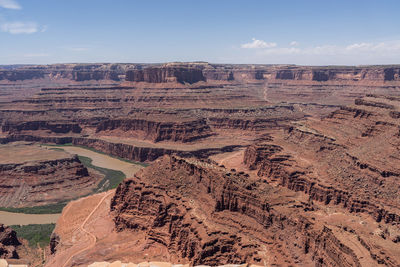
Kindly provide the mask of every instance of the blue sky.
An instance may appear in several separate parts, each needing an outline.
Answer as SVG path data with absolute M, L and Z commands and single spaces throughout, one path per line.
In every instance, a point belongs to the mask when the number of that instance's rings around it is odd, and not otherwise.
M 0 64 L 84 62 L 158 62 L 181 61 L 207 61 L 215 63 L 245 63 L 327 65 L 392 64 L 400 63 L 400 1 L 396 0 L 217 0 L 0 0 Z

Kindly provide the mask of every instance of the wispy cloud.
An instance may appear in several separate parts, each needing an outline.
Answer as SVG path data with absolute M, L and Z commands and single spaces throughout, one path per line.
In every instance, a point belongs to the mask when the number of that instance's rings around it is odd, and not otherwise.
M 266 55 L 291 55 L 295 54 L 310 55 L 343 55 L 364 54 L 377 53 L 381 54 L 388 53 L 400 53 L 400 39 L 395 41 L 374 43 L 365 42 L 355 43 L 347 45 L 332 45 L 328 44 L 315 46 L 303 47 L 297 47 L 300 45 L 294 41 L 290 43 L 288 47 L 283 47 L 278 46 L 274 43 L 276 45 L 272 46 L 258 45 L 257 48 L 264 48 L 256 53 Z M 249 48 L 245 47 L 241 46 L 244 48 Z
M 0 26 L 1 31 L 6 32 L 13 34 L 30 34 L 38 32 L 39 28 L 36 22 L 20 22 L 16 21 L 18 22 L 10 22 L 4 23 L 1 25 Z
M 329 44 L 311 45 L 307 46 L 294 41 L 290 42 L 285 45 L 280 45 L 273 42 L 274 46 L 258 45 L 258 42 L 250 43 L 252 48 L 256 47 L 259 49 L 248 49 L 242 53 L 240 59 L 244 62 L 252 62 L 263 63 L 267 62 L 282 63 L 309 64 L 319 65 L 324 64 L 348 64 L 352 65 L 357 64 L 396 64 L 400 59 L 400 40 L 396 39 L 392 40 L 387 40 L 383 42 L 371 42 L 365 41 L 342 44 Z M 250 46 L 242 47 L 247 48 Z
M 258 40 L 254 38 L 252 38 L 252 42 L 243 44 L 242 43 L 241 48 L 252 49 L 270 48 L 274 47 L 278 44 L 270 42 L 272 43 L 270 43 L 260 40 Z
M 19 3 L 13 0 L 0 0 L 0 7 L 8 9 L 12 9 L 19 10 L 23 8 L 18 4 Z

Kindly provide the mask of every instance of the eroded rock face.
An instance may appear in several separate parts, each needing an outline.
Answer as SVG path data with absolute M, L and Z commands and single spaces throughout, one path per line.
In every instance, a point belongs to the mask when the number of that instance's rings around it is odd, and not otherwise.
M 133 82 L 161 83 L 173 82 L 182 83 L 188 83 L 190 84 L 206 80 L 201 69 L 200 68 L 174 65 L 173 66 L 167 65 L 166 66 L 156 67 L 150 67 L 138 70 L 128 70 L 126 74 L 126 80 Z
M 96 133 L 118 135 L 134 135 L 139 136 L 144 139 L 148 139 L 154 142 L 165 141 L 167 140 L 177 142 L 188 142 L 210 136 L 212 132 L 204 119 L 184 121 L 180 122 L 169 122 L 155 121 L 143 119 L 114 119 L 105 121 L 99 124 L 96 129 Z
M 17 252 L 17 248 L 21 245 L 20 241 L 18 240 L 16 232 L 12 229 L 2 224 L 0 224 L 0 258 L 5 259 L 18 259 L 19 257 Z
M 95 189 L 97 184 L 101 178 L 88 173 L 88 169 L 84 167 L 77 156 L 69 156 L 65 153 L 65 157 L 59 156 L 54 159 L 43 159 L 35 160 L 34 158 L 30 159 L 19 160 L 18 154 L 21 151 L 15 150 L 15 163 L 11 163 L 12 159 L 5 163 L 2 157 L 3 162 L 0 166 L 0 206 L 5 207 L 22 207 L 37 206 L 62 202 L 68 200 L 90 193 Z M 28 144 L 19 149 L 23 152 L 24 147 L 28 156 L 30 149 L 39 153 L 46 153 L 45 149 L 37 149 L 31 148 Z M 13 144 L 9 144 L 8 146 L 2 149 L 3 153 L 7 148 L 12 149 Z M 53 156 L 49 153 L 49 157 Z
M 52 133 L 80 133 L 82 130 L 79 124 L 63 123 L 56 123 L 45 121 L 36 121 L 20 122 L 16 122 L 6 121 L 2 126 L 2 131 L 11 134 L 15 134 L 20 133 L 26 131 L 48 131 Z
M 369 214 L 378 222 L 383 221 L 387 223 L 400 223 L 399 198 L 397 193 L 400 188 L 398 178 L 400 174 L 397 157 L 398 152 L 396 148 L 400 142 L 398 133 L 399 125 L 398 119 L 394 115 L 400 105 L 398 97 L 381 97 L 371 95 L 362 99 L 357 99 L 353 107 L 344 107 L 334 112 L 326 118 L 320 121 L 309 122 L 302 126 L 288 128 L 284 134 L 284 138 L 277 138 L 273 141 L 257 143 L 247 148 L 244 158 L 244 163 L 251 169 L 257 169 L 259 177 L 266 177 L 272 181 L 276 181 L 294 191 L 302 191 L 309 195 L 311 199 L 328 204 L 340 205 L 352 212 L 364 212 Z M 293 153 L 294 149 L 303 153 Z
M 122 77 L 125 77 L 125 72 L 127 68 L 132 67 L 132 64 L 56 64 L 52 65 L 47 65 L 43 66 L 39 65 L 29 65 L 16 67 L 8 69 L 0 69 L 0 81 L 21 81 L 42 79 L 46 79 L 55 81 L 64 79 L 78 82 L 89 81 L 100 81 L 104 80 L 115 81 L 120 81 Z
M 318 266 L 361 266 L 353 251 L 336 238 L 329 228 L 316 225 L 304 217 L 291 214 L 283 207 L 273 208 L 274 198 L 272 194 L 272 187 L 262 182 L 249 179 L 248 175 L 231 172 L 210 162 L 166 156 L 119 186 L 111 203 L 111 209 L 117 231 L 132 231 L 133 235 L 144 232 L 149 239 L 167 248 L 173 262 L 186 260 L 195 265 L 203 264 L 212 265 L 250 263 L 261 263 L 269 258 L 277 257 L 287 264 L 314 264 Z M 274 252 L 273 248 L 284 246 L 285 250 L 279 249 Z M 268 247 L 268 256 L 262 252 Z
M 163 83 L 174 82 L 191 84 L 201 81 L 246 81 L 269 80 L 280 80 L 315 81 L 319 82 L 336 81 L 356 82 L 365 81 L 374 81 L 383 82 L 400 80 L 400 66 L 394 66 L 330 67 L 315 67 L 288 65 L 247 65 L 211 64 L 204 62 L 197 63 L 169 63 L 161 65 L 153 64 L 58 64 L 42 66 L 38 65 L 14 66 L 9 68 L 6 66 L 0 70 L 0 81 L 18 81 L 42 79 L 58 80 L 63 79 L 79 82 L 88 81 L 120 81 L 124 80 L 134 82 Z

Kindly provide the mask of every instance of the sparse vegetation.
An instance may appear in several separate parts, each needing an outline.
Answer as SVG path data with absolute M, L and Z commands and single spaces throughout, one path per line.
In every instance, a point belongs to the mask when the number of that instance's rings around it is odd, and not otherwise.
M 103 174 L 104 176 L 103 180 L 99 183 L 98 187 L 93 191 L 96 193 L 106 191 L 110 189 L 116 188 L 126 177 L 124 173 L 120 171 L 104 168 L 96 166 L 92 164 L 92 159 L 84 156 L 80 156 L 78 155 L 79 158 L 82 163 L 85 167 L 93 169 Z
M 117 187 L 126 177 L 124 173 L 120 171 L 115 170 L 96 166 L 92 164 L 92 159 L 88 157 L 78 155 L 78 157 L 84 166 L 88 168 L 93 169 L 99 172 L 105 176 L 100 182 L 97 187 L 97 188 L 93 190 L 93 193 L 97 193 L 106 191 Z M 12 212 L 16 213 L 35 214 L 54 214 L 61 213 L 63 208 L 67 205 L 68 202 L 75 199 L 71 199 L 66 201 L 54 204 L 50 204 L 41 206 L 27 207 L 18 208 L 8 207 L 0 207 L 0 211 Z M 47 146 L 52 147 L 51 149 L 55 150 L 64 151 L 62 148 L 64 146 L 75 146 L 70 143 L 62 145 L 57 145 L 41 144 Z M 138 164 L 142 166 L 147 166 L 147 164 L 140 163 L 134 162 L 117 157 L 112 157 L 126 162 L 134 164 Z M 77 146 L 78 147 L 93 151 L 104 155 L 109 155 L 102 152 L 87 147 Z
M 28 225 L 11 225 L 11 228 L 15 230 L 17 234 L 18 237 L 21 238 L 26 239 L 31 247 L 35 247 L 38 245 L 43 248 L 49 245 L 50 241 L 50 237 L 55 227 L 55 224 L 30 224 Z
M 8 207 L 0 207 L 0 211 L 4 211 L 17 213 L 34 214 L 54 214 L 61 213 L 63 208 L 65 207 L 68 202 L 69 201 L 64 201 L 66 202 L 62 202 L 54 204 L 45 205 L 41 206 L 29 207 L 16 208 Z

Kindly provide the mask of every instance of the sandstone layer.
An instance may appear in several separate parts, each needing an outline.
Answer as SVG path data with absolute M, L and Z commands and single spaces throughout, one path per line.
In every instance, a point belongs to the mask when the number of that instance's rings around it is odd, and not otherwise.
M 62 202 L 68 200 L 91 193 L 96 187 L 100 179 L 99 175 L 89 174 L 88 169 L 84 167 L 76 155 L 71 155 L 64 152 L 48 150 L 28 143 L 11 143 L 9 144 L 0 146 L 0 174 L 0 206 L 5 207 L 22 207 L 37 206 Z
M 148 260 L 176 263 L 189 263 L 193 265 L 214 265 L 253 263 L 263 265 L 330 266 L 376 266 L 383 264 L 390 266 L 398 266 L 397 243 L 382 237 L 378 223 L 368 217 L 360 217 L 344 214 L 345 209 L 326 209 L 325 206 L 310 202 L 303 194 L 294 194 L 282 187 L 277 188 L 256 176 L 227 169 L 209 161 L 200 161 L 196 159 L 185 159 L 174 156 L 165 156 L 121 184 L 117 190 L 80 201 L 89 217 L 83 216 L 69 219 L 67 214 L 78 204 L 71 203 L 61 218 L 53 235 L 52 250 L 54 254 L 47 264 L 65 263 L 69 266 L 84 266 L 89 263 L 99 261 L 107 254 L 106 261 L 119 260 L 126 262 L 140 262 Z M 71 227 L 69 220 L 74 220 L 83 229 Z
M 7 144 L 17 141 L 80 145 L 129 160 L 155 163 L 121 184 L 116 190 L 71 202 L 64 210 L 52 238 L 51 251 L 47 266 L 86 266 L 94 262 L 109 261 L 134 262 L 157 261 L 173 263 L 218 265 L 248 263 L 277 266 L 396 266 L 400 264 L 399 170 L 400 66 L 323 66 L 210 64 L 205 62 L 157 64 L 65 64 L 42 66 L 9 66 L 0 71 L 0 143 Z M 62 162 L 37 162 L 28 168 L 23 164 L 10 168 L 5 160 L 7 174 L 15 180 L 17 176 L 32 182 L 37 192 L 56 192 L 54 181 L 70 195 L 77 194 L 76 188 L 89 189 L 94 183 L 82 171 L 76 177 L 79 164 L 74 157 Z M 37 185 L 36 173 L 20 171 L 25 170 L 46 171 L 45 177 L 53 176 L 51 182 Z M 7 179 L 4 190 L 17 195 Z M 46 173 L 53 167 L 54 173 Z

